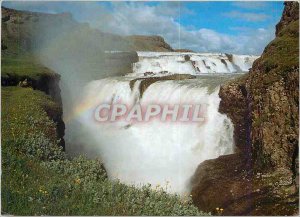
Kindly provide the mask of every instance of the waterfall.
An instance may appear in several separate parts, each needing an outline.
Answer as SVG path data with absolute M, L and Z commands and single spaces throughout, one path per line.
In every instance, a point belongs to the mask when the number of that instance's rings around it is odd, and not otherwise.
M 132 76 L 139 75 L 151 75 L 162 76 L 168 74 L 191 74 L 196 75 L 212 73 L 238 73 L 247 72 L 251 67 L 253 63 L 259 56 L 247 55 L 221 54 L 223 53 L 187 53 L 165 52 L 138 52 L 139 61 L 133 65 L 133 72 Z
M 73 144 L 68 150 L 75 150 L 75 145 L 82 151 L 91 156 L 101 156 L 110 179 L 118 179 L 124 183 L 138 186 L 149 183 L 154 187 L 158 185 L 164 187 L 168 192 L 183 195 L 190 192 L 189 180 L 199 164 L 205 160 L 216 158 L 221 155 L 233 153 L 233 125 L 227 116 L 218 112 L 220 100 L 218 95 L 220 83 L 215 80 L 222 82 L 222 75 L 206 76 L 201 76 L 194 79 L 181 80 L 157 81 L 152 84 L 141 95 L 140 90 L 141 81 L 137 80 L 131 87 L 132 74 L 127 76 L 108 78 L 90 82 L 82 91 L 73 109 L 73 113 L 66 122 L 69 144 Z M 205 122 L 163 122 L 157 118 L 145 123 L 127 122 L 123 120 L 112 122 L 98 123 L 94 118 L 95 108 L 102 103 L 115 104 L 121 102 L 129 107 L 137 103 L 143 106 L 155 103 L 159 105 L 196 104 L 206 105 Z

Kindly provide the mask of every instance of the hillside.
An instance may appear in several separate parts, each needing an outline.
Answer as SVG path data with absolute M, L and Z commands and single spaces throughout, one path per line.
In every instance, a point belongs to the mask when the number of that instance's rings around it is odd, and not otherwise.
M 22 11 L 2 7 L 2 62 L 4 66 L 2 70 L 3 85 L 12 81 L 16 83 L 23 79 L 37 80 L 36 77 L 42 76 L 47 76 L 49 71 L 38 67 L 30 71 L 30 75 L 36 78 L 25 76 L 20 71 L 18 65 L 25 63 L 29 66 L 36 66 L 43 65 L 53 69 L 69 67 L 65 70 L 72 71 L 78 75 L 84 73 L 88 80 L 98 79 L 104 76 L 123 75 L 131 72 L 131 64 L 138 60 L 135 50 L 149 50 L 153 51 L 160 50 L 173 50 L 161 37 L 155 36 L 124 37 L 102 32 L 99 30 L 90 28 L 88 24 L 82 24 L 75 21 L 70 14 L 66 13 L 60 14 L 50 14 Z M 105 51 L 129 51 L 126 53 L 120 53 L 110 54 Z
M 81 24 L 75 21 L 69 13 L 57 14 L 49 14 L 14 10 L 2 7 L 2 48 L 4 55 L 11 54 L 19 54 L 25 52 L 33 51 L 34 49 L 39 48 L 39 43 L 43 42 L 43 43 L 51 37 L 56 37 L 62 33 L 67 31 L 74 32 L 82 32 L 82 37 L 88 37 L 94 40 L 95 43 L 101 45 L 101 50 L 114 50 L 133 51 L 137 50 L 152 51 L 173 51 L 170 45 L 167 44 L 161 36 L 130 36 L 124 37 L 117 35 L 102 32 L 91 28 L 86 24 Z
M 160 51 L 164 52 L 169 51 L 173 51 L 173 49 L 170 45 L 166 43 L 163 37 L 159 36 L 146 36 L 138 35 L 135 35 L 131 36 L 127 36 L 126 39 L 127 39 L 133 43 L 133 49 L 137 51 L 156 51 L 160 52 Z

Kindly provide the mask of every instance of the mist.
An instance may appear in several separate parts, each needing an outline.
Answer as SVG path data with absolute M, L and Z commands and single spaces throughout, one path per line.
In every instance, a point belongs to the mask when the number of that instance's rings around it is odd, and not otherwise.
M 38 24 L 35 28 L 34 52 L 39 61 L 44 65 L 57 73 L 61 76 L 60 85 L 63 108 L 63 116 L 66 127 L 65 132 L 66 150 L 70 155 L 79 154 L 85 154 L 90 156 L 93 151 L 88 151 L 92 148 L 82 144 L 87 144 L 93 139 L 76 120 L 72 120 L 73 111 L 76 106 L 77 100 L 85 85 L 90 81 L 100 79 L 107 77 L 124 75 L 129 72 L 130 63 L 127 62 L 128 58 L 135 58 L 136 53 L 132 52 L 128 53 L 129 57 L 113 59 L 111 54 L 106 53 L 106 51 L 116 50 L 121 51 L 127 51 L 131 49 L 131 43 L 120 36 L 111 34 L 104 33 L 96 29 L 92 29 L 88 24 L 82 24 L 75 21 L 69 13 L 53 15 L 44 15 L 40 16 Z
M 123 183 L 139 186 L 150 183 L 153 188 L 160 187 L 171 193 L 176 193 L 183 196 L 189 194 L 191 186 L 189 182 L 199 164 L 205 160 L 215 158 L 221 155 L 233 153 L 233 125 L 228 117 L 218 112 L 219 103 L 218 88 L 213 88 L 213 84 L 203 84 L 200 80 L 184 83 L 172 81 L 159 82 L 150 86 L 141 98 L 137 81 L 132 91 L 129 86 L 129 80 L 124 78 L 108 78 L 90 82 L 83 92 L 78 109 L 76 113 L 76 118 L 95 140 L 89 142 L 95 142 L 86 145 L 93 146 L 98 152 L 105 163 L 110 179 L 118 179 Z M 105 102 L 117 103 L 121 99 L 124 104 L 131 108 L 137 101 L 143 106 L 155 102 L 162 105 L 189 104 L 193 103 L 200 104 L 208 104 L 206 115 L 207 121 L 203 123 L 173 123 L 154 120 L 144 123 L 129 123 L 124 121 L 105 123 L 98 123 L 93 120 L 94 109 L 81 110 L 84 108 L 92 108 L 96 105 Z M 208 92 L 208 88 L 212 88 L 212 92 Z
M 105 33 L 92 28 L 87 24 L 78 24 L 70 15 L 66 14 L 45 16 L 40 22 L 39 33 L 36 38 L 36 55 L 41 63 L 61 75 L 60 85 L 63 108 L 63 117 L 66 127 L 65 131 L 66 151 L 71 157 L 82 154 L 92 158 L 96 157 L 102 160 L 110 179 L 118 179 L 124 183 L 139 186 L 150 183 L 153 187 L 157 185 L 164 187 L 168 192 L 184 195 L 189 193 L 190 189 L 189 181 L 197 167 L 202 161 L 233 152 L 233 125 L 228 117 L 218 112 L 219 103 L 218 88 L 214 87 L 212 93 L 207 90 L 212 88 L 201 81 L 196 86 L 192 83 L 188 84 L 166 83 L 154 84 L 142 95 L 139 90 L 139 82 L 136 82 L 133 91 L 130 87 L 130 81 L 134 78 L 125 75 L 132 72 L 132 63 L 139 61 L 136 52 L 131 52 L 133 45 L 129 40 L 117 35 Z M 162 104 L 209 103 L 208 112 L 208 122 L 202 125 L 198 124 L 175 125 L 156 122 L 141 125 L 118 123 L 103 125 L 93 121 L 93 112 L 96 106 L 104 102 L 117 103 L 120 98 L 129 104 L 136 102 L 145 103 L 156 102 Z M 108 52 L 110 51 L 127 51 L 125 52 Z

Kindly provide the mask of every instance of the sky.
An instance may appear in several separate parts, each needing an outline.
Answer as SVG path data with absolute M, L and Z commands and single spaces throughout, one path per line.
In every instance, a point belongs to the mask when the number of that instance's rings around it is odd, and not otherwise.
M 4 1 L 2 5 L 6 7 L 24 10 L 49 13 L 57 13 L 70 12 L 78 22 L 89 23 L 91 27 L 100 29 L 100 30 L 121 35 L 160 35 L 175 49 L 181 48 L 190 49 L 197 52 L 223 52 L 241 54 L 249 54 L 260 55 L 265 47 L 275 36 L 275 25 L 279 22 L 283 9 L 283 2 L 279 1 L 251 2 L 243 1 L 227 2 L 188 2 L 184 1 L 170 2 L 153 2 L 149 1 L 139 2 L 75 2 L 59 1 L 51 2 L 41 1 L 37 2 L 19 1 Z

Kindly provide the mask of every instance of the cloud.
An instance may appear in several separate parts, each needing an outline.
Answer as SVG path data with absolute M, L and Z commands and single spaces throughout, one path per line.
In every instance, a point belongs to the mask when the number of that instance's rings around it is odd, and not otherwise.
M 230 11 L 232 12 L 223 13 L 223 16 L 231 18 L 235 18 L 247 21 L 254 22 L 258 22 L 267 20 L 269 17 L 270 16 L 265 14 L 259 13 L 249 13 L 237 11 Z
M 266 44 L 274 38 L 274 28 L 262 29 L 249 29 L 246 31 L 239 31 L 238 35 L 234 35 L 223 34 L 207 28 L 191 28 L 182 25 L 175 20 L 179 15 L 180 11 L 176 10 L 172 10 L 173 14 L 162 12 L 168 9 L 168 5 L 163 5 L 159 4 L 154 6 L 132 3 L 133 4 L 119 3 L 115 3 L 108 20 L 104 19 L 98 20 L 97 27 L 106 31 L 122 35 L 140 34 L 147 35 L 158 35 L 163 36 L 168 43 L 175 48 L 186 48 L 201 52 L 223 52 L 245 54 L 261 54 L 262 51 Z
M 267 44 L 269 42 L 274 38 L 274 28 L 263 29 L 265 28 L 259 28 L 257 29 L 249 29 L 246 31 L 241 31 L 239 35 L 234 36 L 230 35 L 222 34 L 212 30 L 206 29 L 200 29 L 196 31 L 190 31 L 182 30 L 180 44 L 181 42 L 181 47 L 203 52 L 221 52 L 241 54 L 251 54 L 260 55 Z
M 222 52 L 242 54 L 261 54 L 266 44 L 274 38 L 274 28 L 249 28 L 242 32 L 243 27 L 231 27 L 236 29 L 237 35 L 231 35 L 218 32 L 212 29 L 204 28 L 199 28 L 182 25 L 178 22 L 181 14 L 186 13 L 193 14 L 193 11 L 188 10 L 178 2 L 169 2 L 153 4 L 147 4 L 139 2 L 112 2 L 108 4 L 100 4 L 96 2 L 74 2 L 70 3 L 54 2 L 48 3 L 43 5 L 35 2 L 20 4 L 14 3 L 14 8 L 39 11 L 50 11 L 58 13 L 70 11 L 78 21 L 84 22 L 88 22 L 92 27 L 97 28 L 103 31 L 123 35 L 131 35 L 135 34 L 144 35 L 159 35 L 165 38 L 166 42 L 170 44 L 173 48 L 185 48 L 200 52 Z M 236 18 L 241 18 L 253 21 L 258 20 L 266 19 L 265 15 L 253 13 L 249 13 L 243 14 L 235 12 L 226 15 Z

